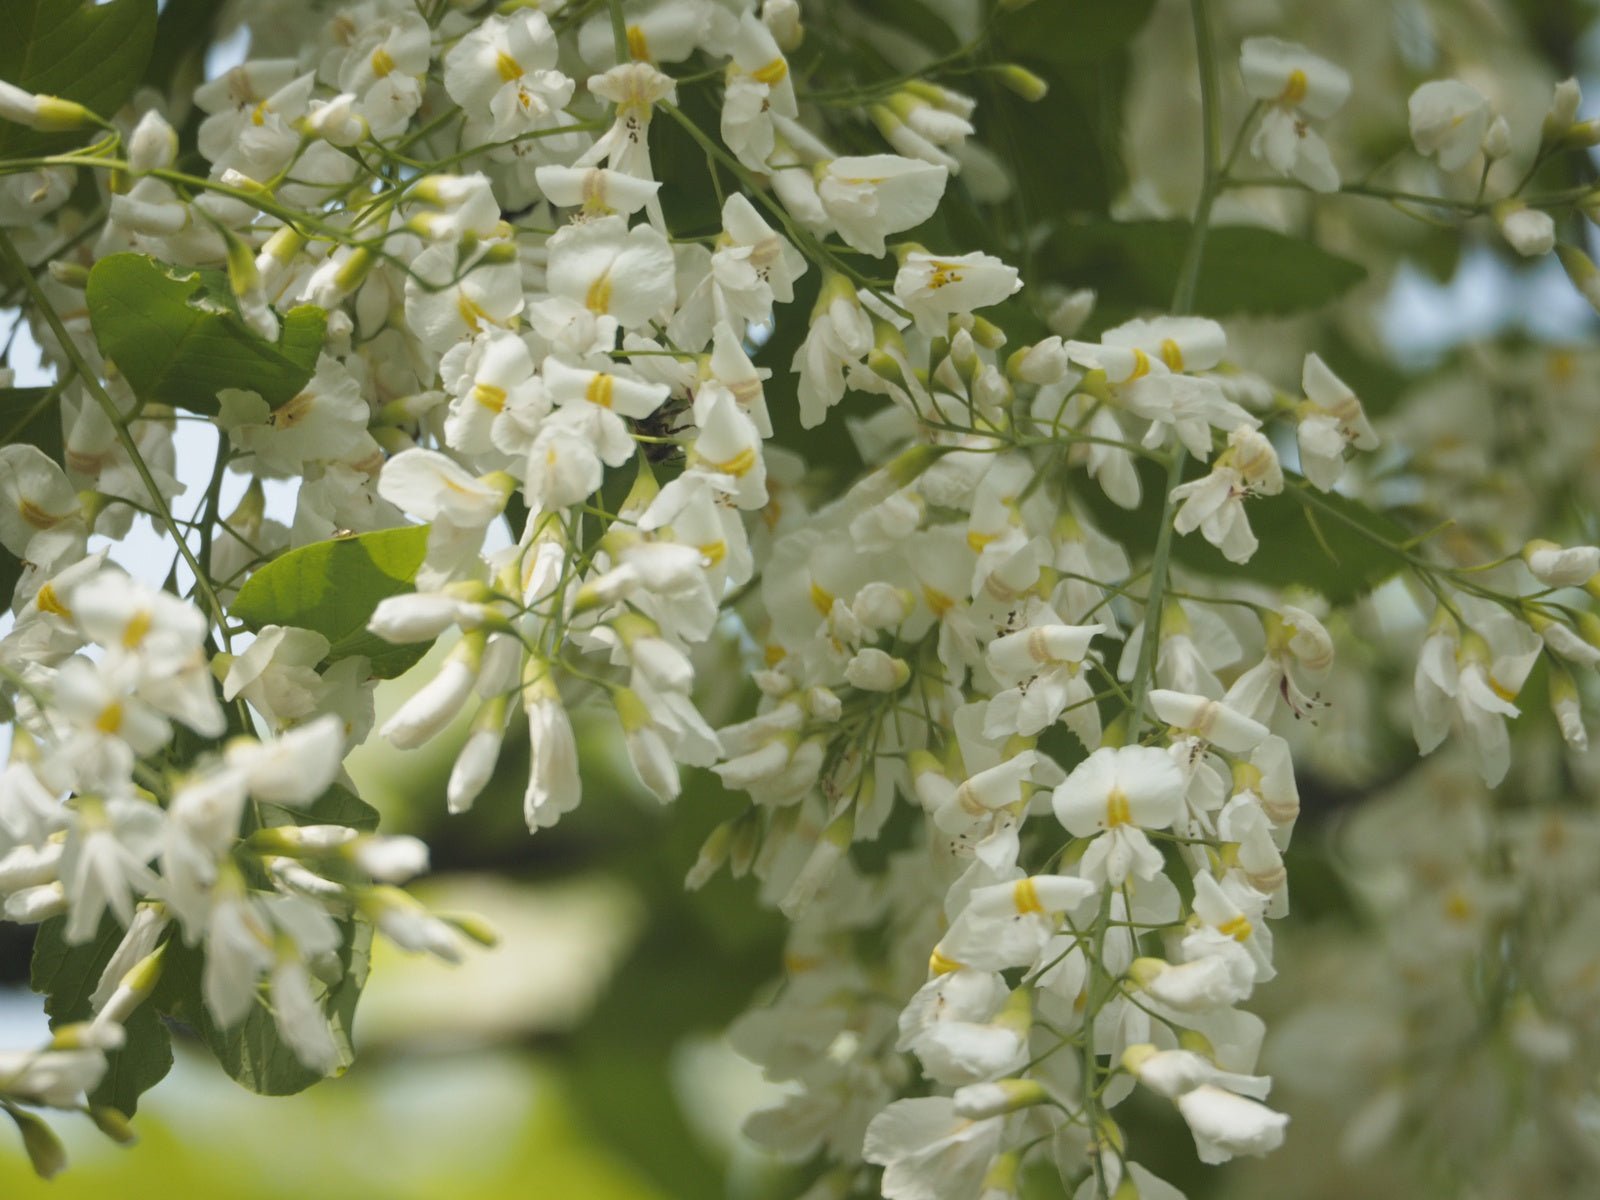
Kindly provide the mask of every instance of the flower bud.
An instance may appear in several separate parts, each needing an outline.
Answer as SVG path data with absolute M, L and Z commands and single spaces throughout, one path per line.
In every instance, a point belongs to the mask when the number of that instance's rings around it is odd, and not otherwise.
M 1512 147 L 1510 127 L 1503 115 L 1496 115 L 1486 131 L 1482 146 L 1485 156 L 1491 161 L 1503 158 L 1511 152 Z
M 1043 1085 L 1032 1079 L 1011 1078 L 993 1082 L 972 1084 L 957 1089 L 953 1097 L 956 1114 L 973 1121 L 1001 1115 L 1046 1102 L 1050 1098 Z
M 1526 257 L 1537 257 L 1548 253 L 1555 245 L 1555 223 L 1548 213 L 1530 208 L 1520 201 L 1508 200 L 1495 206 L 1494 215 L 1503 237 L 1517 253 Z
M 1600 572 L 1600 548 L 1592 546 L 1561 547 L 1555 543 L 1536 538 L 1522 547 L 1521 556 L 1534 577 L 1547 586 L 1555 588 L 1585 586 Z
M 857 653 L 847 664 L 844 672 L 846 681 L 853 686 L 865 691 L 882 692 L 892 692 L 903 686 L 910 678 L 910 667 L 902 660 L 875 648 L 865 648 Z
M 1007 63 L 993 68 L 993 72 L 1002 86 L 1031 104 L 1043 100 L 1049 92 L 1049 85 L 1045 80 L 1033 72 L 1017 64 Z
M 78 129 L 95 123 L 94 115 L 80 104 L 54 96 L 34 94 L 0 79 L 0 119 L 17 123 L 42 132 L 52 132 Z

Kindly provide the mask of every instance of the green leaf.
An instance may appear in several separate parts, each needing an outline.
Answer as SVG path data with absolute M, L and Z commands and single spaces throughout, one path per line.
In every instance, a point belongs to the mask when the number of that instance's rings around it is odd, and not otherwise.
M 296 825 L 340 824 L 363 832 L 375 832 L 380 820 L 378 811 L 345 788 L 335 784 L 308 806 L 300 808 L 264 803 L 260 805 L 268 826 L 291 824 Z
M 109 120 L 130 96 L 142 77 L 154 44 L 157 21 L 157 0 L 113 0 L 99 5 L 90 0 L 6 0 L 0 7 L 0 78 L 30 91 L 74 100 Z M 0 158 L 32 156 L 83 143 L 85 133 L 45 134 L 0 120 Z
M 41 925 L 35 941 L 30 982 L 33 989 L 45 995 L 45 1007 L 52 1029 L 92 1018 L 91 999 L 109 960 L 123 939 L 124 928 L 108 913 L 93 938 L 82 945 L 69 945 L 64 938 L 66 917 L 54 917 Z M 124 1046 L 107 1054 L 107 1072 L 89 1098 L 93 1105 L 113 1107 L 128 1117 L 135 1114 L 140 1096 L 165 1077 L 174 1062 L 170 1038 L 151 1000 L 137 1008 L 125 1025 L 127 1036 Z
M 1173 559 L 1187 569 L 1221 577 L 1247 579 L 1281 589 L 1298 585 L 1314 589 L 1336 604 L 1354 600 L 1405 567 L 1405 558 L 1392 547 L 1404 542 L 1411 534 L 1391 518 L 1355 500 L 1337 494 L 1312 492 L 1300 486 L 1300 477 L 1289 475 L 1281 495 L 1248 499 L 1245 511 L 1261 546 L 1247 564 L 1232 564 L 1198 532 L 1173 536 Z M 1102 531 L 1149 556 L 1160 527 L 1165 473 L 1146 461 L 1138 465 L 1144 494 L 1137 510 L 1117 508 L 1096 487 L 1079 492 Z M 1202 477 L 1209 468 L 1205 464 L 1190 461 L 1185 480 Z
M 1309 242 L 1255 226 L 1223 226 L 1209 230 L 1196 293 L 1194 311 L 1206 316 L 1275 315 L 1313 310 L 1335 299 L 1366 277 L 1361 265 L 1325 251 Z M 1167 308 L 1191 238 L 1191 225 L 1186 221 L 1117 222 L 1096 220 L 1062 224 L 1051 237 L 1045 257 L 1052 275 L 1068 283 L 1091 281 L 1099 290 L 1104 322 L 1114 323 L 1140 310 Z
M 169 947 L 163 976 L 154 999 L 158 1006 L 191 1027 L 236 1082 L 259 1094 L 277 1096 L 295 1094 L 321 1081 L 325 1076 L 303 1065 L 279 1035 L 276 1024 L 263 996 L 238 1025 L 225 1029 L 216 1024 L 204 1002 L 201 987 L 204 958 L 201 950 L 174 944 Z M 372 927 L 368 922 L 358 919 L 341 923 L 342 943 L 336 959 L 340 975 L 328 988 L 322 1005 L 347 1064 L 353 1056 L 350 1039 L 354 1010 L 369 973 Z
M 122 1048 L 108 1054 L 107 1070 L 100 1083 L 87 1097 L 92 1106 L 113 1108 L 125 1116 L 132 1116 L 136 1111 L 140 1097 L 168 1074 L 174 1061 L 171 1039 L 152 1002 L 146 1001 L 124 1023 L 126 1039 Z
M 1155 0 L 1123 0 L 1116 4 L 1091 3 L 1084 0 L 1037 0 L 1023 9 L 998 15 L 994 26 L 995 43 L 1001 57 L 1025 63 L 1043 63 L 1076 68 L 1086 63 L 1102 60 L 1132 39 L 1147 22 L 1155 6 Z
M 427 526 L 409 526 L 320 542 L 288 552 L 256 571 L 240 590 L 231 607 L 231 613 L 255 631 L 267 625 L 297 626 L 321 632 L 331 644 L 330 661 L 359 654 L 369 658 L 374 676 L 387 679 L 404 672 L 427 652 L 427 644 L 394 646 L 366 630 L 367 623 L 380 600 L 408 592 L 426 552 Z
M 227 387 L 255 391 L 274 409 L 296 396 L 313 374 L 326 329 L 326 313 L 313 305 L 296 306 L 283 319 L 281 336 L 275 345 L 247 328 L 225 287 L 212 286 L 198 273 L 168 267 L 144 255 L 125 253 L 101 258 L 90 271 L 86 294 L 92 327 L 102 352 L 117 366 L 141 400 L 175 406 L 206 415 L 218 413 L 217 392 Z

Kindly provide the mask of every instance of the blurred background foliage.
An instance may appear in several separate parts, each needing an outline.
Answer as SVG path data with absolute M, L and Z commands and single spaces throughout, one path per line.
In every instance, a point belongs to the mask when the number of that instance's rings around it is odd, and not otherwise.
M 694 772 L 673 811 L 664 811 L 635 783 L 610 724 L 580 717 L 586 802 L 557 827 L 529 837 L 521 816 L 527 742 L 509 742 L 497 778 L 469 816 L 448 817 L 441 796 L 463 728 L 415 752 L 366 747 L 349 764 L 364 798 L 380 810 L 386 831 L 415 833 L 432 847 L 435 874 L 418 892 L 432 907 L 480 912 L 500 930 L 503 944 L 454 969 L 380 946 L 356 1022 L 357 1062 L 347 1075 L 289 1100 L 257 1097 L 230 1083 L 199 1049 L 179 1036 L 176 1071 L 141 1107 L 136 1151 L 113 1148 L 82 1122 L 61 1121 L 73 1167 L 50 1185 L 36 1180 L 14 1139 L 0 1135 L 0 1196 L 138 1200 L 143 1197 L 532 1197 L 538 1200 L 782 1200 L 803 1190 L 805 1173 L 762 1158 L 737 1133 L 742 1116 L 776 1094 L 719 1034 L 779 974 L 783 922 L 756 903 L 754 882 L 720 875 L 695 894 L 681 884 L 707 832 L 742 808 L 708 772 Z M 1051 85 L 1047 99 L 1030 106 L 981 72 L 951 80 L 979 97 L 980 137 L 1018 177 L 1015 192 L 998 201 L 958 184 L 942 212 L 912 236 L 927 244 L 1019 257 L 1031 286 L 996 317 L 1019 342 L 1044 331 L 1034 303 L 1048 286 L 1097 288 L 1102 299 L 1089 333 L 1165 303 L 1188 232 L 1183 220 L 1117 224 L 1110 212 L 1127 187 L 1122 114 L 1141 29 L 1185 14 L 1156 0 L 1040 0 L 1005 19 L 979 61 L 1023 63 Z M 1337 1162 L 1331 1119 L 1292 1099 L 1288 1146 L 1268 1161 L 1200 1169 L 1172 1106 L 1135 1102 L 1143 1162 L 1199 1200 L 1412 1195 L 1379 1165 L 1357 1174 Z M 1318 308 L 1363 278 L 1364 265 L 1268 229 L 1236 229 L 1212 242 L 1214 268 L 1201 278 L 1198 311 L 1219 317 L 1290 316 Z M 1289 861 L 1296 911 L 1285 949 L 1346 933 L 1358 922 L 1331 861 L 1330 832 L 1355 795 L 1314 777 L 1303 781 L 1304 813 Z M 805 454 L 825 487 L 851 476 L 860 462 L 842 419 L 802 432 L 786 371 L 804 324 L 787 320 L 761 354 L 779 441 Z M 165 7 L 149 83 L 191 87 L 221 6 L 208 0 L 174 0 Z M 1578 70 L 1595 6 L 1579 0 L 1516 0 L 1527 43 L 1562 75 Z M 1312 340 L 1378 416 L 1407 386 L 1406 374 L 1327 323 Z M 25 1045 L 43 1034 L 43 1016 L 25 991 L 29 931 L 0 925 L 0 1044 Z M 656 123 L 665 197 L 706 197 L 704 158 L 672 122 Z M 855 18 L 914 27 L 937 54 L 959 44 L 932 0 L 861 0 Z M 701 698 L 713 725 L 754 700 L 732 637 L 700 677 L 730 681 L 725 693 Z M 1374 253 L 1404 256 L 1439 281 L 1457 272 L 1459 236 L 1421 233 Z M 874 51 L 815 22 L 807 54 L 850 53 L 867 79 L 895 69 Z M 427 665 L 380 690 L 380 716 L 430 673 Z M 868 126 L 833 133 L 843 152 L 879 150 L 877 137 Z M 715 226 L 714 210 L 673 212 L 674 224 Z M 712 100 L 703 90 L 685 95 L 684 108 L 704 120 Z M 794 311 L 807 311 L 819 281 L 814 270 L 802 282 Z M 1036 1200 L 1062 1195 L 1043 1175 L 1030 1184 Z M 838 416 L 865 415 L 874 405 L 853 396 Z M 1264 988 L 1258 1006 L 1271 1024 L 1275 990 Z M 1022 236 L 1042 221 L 1047 237 Z

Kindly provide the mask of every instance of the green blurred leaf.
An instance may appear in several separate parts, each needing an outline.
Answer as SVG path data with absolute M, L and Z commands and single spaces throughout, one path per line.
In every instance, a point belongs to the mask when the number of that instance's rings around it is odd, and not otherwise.
M 0 78 L 28 91 L 73 100 L 108 120 L 125 103 L 142 77 L 156 38 L 157 0 L 113 0 L 99 5 L 90 0 L 5 0 L 0 6 Z M 0 122 L 0 158 L 31 156 L 80 144 L 95 131 L 46 134 L 7 122 Z
M 330 661 L 360 654 L 370 658 L 372 673 L 379 678 L 391 678 L 404 672 L 424 655 L 429 644 L 392 645 L 366 630 L 367 623 L 380 600 L 409 591 L 426 552 L 428 527 L 409 526 L 319 542 L 293 550 L 258 569 L 241 588 L 229 611 L 254 631 L 269 625 L 299 626 L 321 633 L 330 641 Z
M 153 49 L 144 76 L 144 83 L 164 90 L 173 88 L 183 74 L 199 75 L 203 68 L 204 52 L 216 30 L 217 22 L 223 10 L 216 0 L 168 0 L 159 15 Z
M 1303 585 L 1317 591 L 1336 604 L 1352 600 L 1377 586 L 1405 566 L 1405 559 L 1389 546 L 1405 542 L 1411 533 L 1382 512 L 1339 494 L 1312 493 L 1300 487 L 1300 477 L 1289 475 L 1283 494 L 1247 500 L 1246 513 L 1261 546 L 1247 564 L 1232 564 L 1198 532 L 1173 536 L 1173 560 L 1191 570 L 1284 588 Z M 1138 464 L 1144 494 L 1136 510 L 1120 509 L 1095 488 L 1079 491 L 1103 531 L 1146 556 L 1152 552 L 1160 524 L 1165 474 L 1147 461 Z M 1209 469 L 1205 464 L 1191 461 L 1184 478 L 1200 478 Z
M 1222 226 L 1209 231 L 1196 293 L 1194 311 L 1205 316 L 1278 315 L 1313 310 L 1335 299 L 1366 277 L 1361 265 L 1325 251 L 1309 242 L 1255 226 Z M 1066 283 L 1088 282 L 1099 290 L 1104 320 L 1112 323 L 1140 310 L 1167 308 L 1191 238 L 1191 223 L 1182 220 L 1123 222 L 1096 220 L 1061 224 L 1051 237 L 1044 257 L 1054 276 Z
M 5 1101 L 0 1106 L 16 1123 L 32 1167 L 39 1177 L 48 1180 L 60 1173 L 67 1165 L 65 1151 L 59 1139 L 49 1125 L 40 1116 Z
M 196 272 L 184 272 L 143 255 L 124 253 L 101 258 L 91 270 L 85 294 L 92 326 L 102 353 L 116 365 L 142 401 L 172 405 L 209 416 L 218 413 L 217 392 L 228 387 L 254 391 L 275 409 L 294 397 L 312 377 L 325 334 L 326 314 L 314 305 L 297 306 L 283 318 L 280 339 L 275 345 L 252 332 L 237 313 L 231 295 Z
M 52 1029 L 92 1018 L 91 998 L 110 959 L 124 937 L 124 928 L 108 913 L 93 938 L 82 945 L 69 945 L 63 937 L 67 918 L 59 916 L 42 923 L 36 938 L 31 968 L 31 987 L 46 996 L 45 1007 Z M 107 1054 L 108 1069 L 99 1086 L 88 1096 L 92 1104 L 112 1106 L 128 1117 L 135 1114 L 140 1096 L 166 1076 L 173 1063 L 171 1040 L 151 1002 L 137 1008 L 126 1024 L 127 1038 L 123 1047 Z
M 1000 56 L 1026 64 L 1042 62 L 1073 69 L 1103 59 L 1129 42 L 1147 22 L 1155 6 L 1155 0 L 1124 0 L 1116 4 L 1096 3 L 1091 0 L 1037 0 L 1020 10 L 998 14 L 994 25 L 995 43 Z
M 30 444 L 38 447 L 55 460 L 60 461 L 62 455 L 63 437 L 58 407 L 58 389 L 45 387 L 0 388 L 0 445 L 15 444 Z

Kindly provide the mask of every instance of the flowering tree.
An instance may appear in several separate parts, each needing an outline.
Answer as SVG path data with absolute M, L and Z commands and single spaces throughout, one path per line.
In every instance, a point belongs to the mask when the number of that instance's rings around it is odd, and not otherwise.
M 790 922 L 781 988 L 733 1025 L 733 1043 L 791 1091 L 746 1132 L 809 1167 L 808 1199 L 999 1200 L 1046 1176 L 1045 1195 L 1160 1199 L 1180 1193 L 1141 1164 L 1171 1128 L 1120 1105 L 1141 1089 L 1174 1108 L 1205 1164 L 1277 1149 L 1288 1118 L 1270 1104 L 1252 993 L 1274 975 L 1272 923 L 1290 912 L 1285 855 L 1307 785 L 1359 799 L 1344 906 L 1366 923 L 1362 939 L 1309 931 L 1294 969 L 1337 974 L 1359 997 L 1285 1015 L 1279 1071 L 1350 1096 L 1356 1150 L 1413 1137 L 1493 1194 L 1580 1194 L 1595 1172 L 1600 950 L 1583 702 L 1600 655 L 1593 482 L 1592 350 L 1496 346 L 1407 377 L 1386 356 L 1377 306 L 1401 258 L 1450 263 L 1466 243 L 1559 260 L 1581 294 L 1600 306 L 1600 274 L 1583 249 L 1600 125 L 1579 119 L 1579 87 L 1531 54 L 1499 76 L 1483 65 L 1512 44 L 1444 5 L 1285 5 L 1278 24 L 1232 0 L 1097 5 L 1051 0 L 241 0 L 223 7 L 175 0 L 11 0 L 0 20 L 0 284 L 54 371 L 49 384 L 0 390 L 0 582 L 14 614 L 0 639 L 0 705 L 13 726 L 0 789 L 0 888 L 7 920 L 38 925 L 32 972 L 56 1031 L 48 1047 L 0 1052 L 0 1098 L 43 1174 L 62 1160 L 39 1108 L 81 1109 L 114 1138 L 171 1062 L 169 1018 L 189 1027 L 241 1085 L 281 1095 L 343 1070 L 373 935 L 451 960 L 493 935 L 473 918 L 433 914 L 400 887 L 428 866 L 422 842 L 382 832 L 341 765 L 359 742 L 415 748 L 471 714 L 442 803 L 464 815 L 516 745 L 527 828 L 537 837 L 582 800 L 576 719 L 615 725 L 642 788 L 671 804 L 687 765 L 741 798 L 686 870 L 690 889 L 728 870 Z M 200 82 L 207 46 L 244 27 L 250 56 Z M 147 522 L 173 557 L 150 571 L 118 543 Z M 404 675 L 411 696 L 374 732 L 374 686 Z

